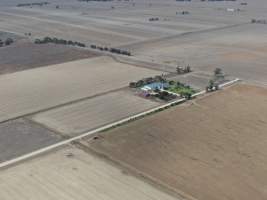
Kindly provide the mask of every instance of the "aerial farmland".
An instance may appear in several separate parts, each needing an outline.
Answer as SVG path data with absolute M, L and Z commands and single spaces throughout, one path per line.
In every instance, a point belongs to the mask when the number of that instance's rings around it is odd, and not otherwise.
M 19 73 L 6 74 L 0 77 L 1 87 L 1 109 L 1 116 L 0 120 L 3 121 L 39 111 L 44 110 L 60 105 L 69 103 L 73 101 L 77 101 L 88 98 L 108 92 L 126 87 L 129 80 L 134 80 L 142 76 L 147 76 L 152 74 L 156 75 L 158 72 L 143 68 L 142 69 L 128 65 L 118 63 L 113 61 L 113 59 L 108 57 L 97 57 L 90 59 L 83 59 L 78 61 L 74 61 L 61 64 L 53 65 L 32 70 L 26 70 Z M 9 84 L 8 89 L 6 89 L 5 84 Z
M 2 173 L 0 180 L 2 180 L 0 188 L 1 198 L 7 200 L 14 200 L 21 199 L 26 200 L 38 195 L 38 199 L 56 199 L 60 197 L 68 200 L 77 199 L 85 200 L 89 198 L 94 199 L 99 199 L 116 200 L 122 197 L 131 200 L 139 199 L 150 200 L 159 200 L 163 199 L 170 200 L 175 200 L 176 198 L 155 188 L 152 186 L 134 177 L 124 174 L 122 170 L 113 166 L 94 156 L 88 154 L 82 150 L 74 147 L 69 147 L 67 146 L 51 154 L 32 161 L 8 170 Z M 56 163 L 56 165 L 51 165 L 51 163 Z M 30 191 L 26 193 L 25 191 Z
M 81 59 L 89 58 L 97 56 L 97 53 L 92 52 L 80 49 L 75 49 L 71 47 L 59 46 L 47 44 L 42 46 L 34 44 L 26 39 L 23 39 L 16 44 L 9 47 L 11 48 L 1 48 L 0 53 L 1 63 L 0 74 L 7 74 L 28 69 L 57 64 L 73 61 Z
M 126 166 L 131 166 L 144 176 L 148 176 L 159 182 L 167 185 L 178 192 L 181 190 L 186 193 L 201 200 L 208 199 L 219 200 L 228 198 L 237 199 L 265 199 L 264 194 L 264 189 L 266 182 L 265 172 L 266 160 L 266 124 L 267 106 L 266 108 L 267 90 L 259 87 L 243 85 L 238 85 L 229 88 L 225 91 L 223 91 L 176 108 L 173 108 L 113 130 L 99 134 L 99 140 L 88 142 L 88 146 L 98 152 Z
M 104 95 L 103 95 L 73 104 L 65 106 L 39 113 L 33 116 L 33 120 L 43 124 L 64 134 L 70 135 L 74 134 L 76 135 L 87 131 L 104 125 L 126 117 L 130 114 L 135 114 L 149 109 L 160 105 L 160 103 L 151 101 L 145 101 L 141 98 L 132 94 L 128 91 L 121 90 L 121 91 L 114 92 Z
M 59 200 L 208 200 L 267 200 L 266 186 L 267 182 L 266 170 L 267 158 L 267 64 L 267 2 L 262 0 L 80 0 L 0 0 L 0 200 Z

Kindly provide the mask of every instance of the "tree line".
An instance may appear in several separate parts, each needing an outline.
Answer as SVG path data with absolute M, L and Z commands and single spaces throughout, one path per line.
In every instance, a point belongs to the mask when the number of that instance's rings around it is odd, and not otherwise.
M 116 48 L 112 48 L 104 47 L 95 45 L 91 45 L 89 46 L 93 49 L 97 49 L 101 51 L 107 51 L 113 53 L 120 54 L 124 55 L 131 56 L 131 53 L 128 51 Z
M 41 6 L 51 4 L 48 2 L 37 2 L 35 3 L 23 3 L 17 4 L 17 7 L 21 7 L 34 6 Z
M 135 82 L 130 82 L 129 85 L 130 88 L 136 88 L 140 87 L 153 83 L 158 82 L 165 83 L 168 81 L 162 76 L 156 75 L 158 76 L 152 77 L 150 77 L 144 78 Z
M 37 44 L 47 44 L 51 43 L 55 44 L 68 45 L 82 47 L 86 47 L 86 44 L 79 42 L 70 40 L 60 39 L 59 39 L 55 37 L 53 38 L 49 37 L 45 37 L 42 39 L 35 39 L 34 43 Z M 111 53 L 119 54 L 124 55 L 131 56 L 131 53 L 128 51 L 116 48 L 111 48 L 94 45 L 90 45 L 90 48 L 95 49 L 102 51 L 107 51 Z
M 49 37 L 45 37 L 42 39 L 36 39 L 34 43 L 37 44 L 46 44 L 50 43 L 57 44 L 68 45 L 81 47 L 85 47 L 87 46 L 83 43 L 75 41 L 62 39 L 59 39 L 55 37 L 53 38 Z

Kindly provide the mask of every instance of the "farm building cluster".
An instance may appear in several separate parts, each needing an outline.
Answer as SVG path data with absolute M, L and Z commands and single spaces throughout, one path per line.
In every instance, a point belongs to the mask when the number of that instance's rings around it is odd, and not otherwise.
M 139 96 L 152 99 L 159 99 L 165 101 L 169 101 L 178 98 L 186 98 L 190 99 L 195 92 L 196 94 L 196 90 L 195 90 L 190 86 L 185 84 L 178 81 L 170 80 L 169 81 L 163 76 L 157 76 L 153 77 L 145 78 L 136 82 L 131 82 L 129 85 L 130 88 L 132 88 L 136 89 L 139 95 Z

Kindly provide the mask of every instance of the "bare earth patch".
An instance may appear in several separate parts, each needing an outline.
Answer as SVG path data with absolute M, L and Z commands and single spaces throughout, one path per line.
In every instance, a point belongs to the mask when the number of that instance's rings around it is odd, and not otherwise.
M 91 148 L 125 165 L 126 164 L 159 182 L 164 183 L 178 192 L 182 191 L 200 200 L 215 200 L 236 199 L 249 200 L 254 199 L 263 200 L 267 198 L 266 186 L 267 180 L 267 89 L 248 85 L 237 85 L 227 89 L 198 100 L 187 106 L 178 106 L 146 118 L 112 130 L 102 134 L 100 139 L 87 143 Z
M 52 131 L 48 130 L 43 127 L 28 120 L 24 119 L 16 119 L 18 120 L 13 120 L 0 124 L 0 162 L 1 162 L 29 153 L 33 151 L 60 141 L 61 140 L 59 136 L 55 135 Z

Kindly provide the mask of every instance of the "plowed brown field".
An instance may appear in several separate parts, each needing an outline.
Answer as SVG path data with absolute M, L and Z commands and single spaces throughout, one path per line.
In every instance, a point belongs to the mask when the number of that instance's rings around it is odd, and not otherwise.
M 169 186 L 178 192 L 182 191 L 200 200 L 235 200 L 239 199 L 246 200 L 256 199 L 261 200 L 267 199 L 266 185 L 267 181 L 267 90 L 256 86 L 237 85 L 196 101 L 189 105 L 176 107 L 134 122 L 122 127 L 103 133 L 99 140 L 92 141 L 89 146 L 95 150 L 123 164 L 129 165 L 145 175 Z
M 38 67 L 52 65 L 81 59 L 94 57 L 98 55 L 97 54 L 87 50 L 72 47 L 61 45 L 46 44 L 40 45 L 34 44 L 27 41 L 22 41 L 24 42 L 19 42 L 8 47 L 4 47 L 0 48 L 0 74 L 6 74 Z

